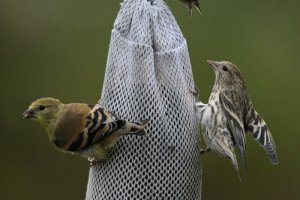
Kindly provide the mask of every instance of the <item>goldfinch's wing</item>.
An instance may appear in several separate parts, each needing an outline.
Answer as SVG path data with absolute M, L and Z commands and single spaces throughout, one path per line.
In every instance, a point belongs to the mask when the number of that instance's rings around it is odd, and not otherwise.
M 114 114 L 111 113 L 105 110 L 101 107 L 98 105 L 94 105 L 96 106 L 92 107 L 86 118 L 86 125 L 74 140 L 69 146 L 67 150 L 71 151 L 75 151 L 84 149 L 98 142 L 102 141 L 112 135 L 114 131 L 122 127 L 126 124 L 126 121 L 117 119 Z
M 75 151 L 84 149 L 98 142 L 100 142 L 109 137 L 114 133 L 114 131 L 122 127 L 127 123 L 125 122 L 127 121 L 118 119 L 114 114 L 109 112 L 105 110 L 97 104 L 91 110 L 86 118 L 86 124 L 78 136 L 71 144 L 68 148 L 69 151 Z
M 113 134 L 116 130 L 124 126 L 125 126 L 126 122 L 125 120 L 121 120 L 116 117 L 113 113 L 103 109 L 103 108 L 98 105 L 96 105 L 91 111 L 88 117 L 87 118 L 87 123 L 86 127 L 88 131 L 88 140 L 87 145 L 90 145 L 102 141 Z
M 245 170 L 247 170 L 246 155 L 246 138 L 243 119 L 242 115 L 243 111 L 243 110 L 247 104 L 245 98 L 247 98 L 247 96 L 245 96 L 245 97 L 238 92 L 233 90 L 229 91 L 221 91 L 219 97 L 220 103 L 225 113 L 229 123 L 228 124 L 228 128 L 229 128 L 241 155 L 244 164 Z M 248 94 L 243 94 L 246 95 Z

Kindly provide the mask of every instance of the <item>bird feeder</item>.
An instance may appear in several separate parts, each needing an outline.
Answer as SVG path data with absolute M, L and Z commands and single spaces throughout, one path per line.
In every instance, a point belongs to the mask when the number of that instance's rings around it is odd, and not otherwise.
M 190 60 L 186 41 L 175 19 L 170 10 L 163 0 L 125 0 L 121 5 L 120 10 L 113 26 L 101 99 L 98 103 L 106 109 L 113 112 L 118 117 L 133 121 L 138 121 L 146 119 L 150 120 L 146 126 L 147 136 L 123 136 L 110 153 L 108 158 L 90 169 L 86 196 L 86 200 L 147 200 L 167 199 L 174 200 L 199 200 L 201 195 L 201 172 L 200 149 L 200 138 L 194 106 L 196 101 L 194 84 Z

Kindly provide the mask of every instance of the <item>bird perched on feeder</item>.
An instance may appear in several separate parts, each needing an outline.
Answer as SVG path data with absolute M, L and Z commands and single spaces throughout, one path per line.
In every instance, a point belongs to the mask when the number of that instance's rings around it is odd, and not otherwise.
M 105 110 L 97 104 L 94 107 L 84 103 L 73 103 L 65 104 L 57 99 L 47 97 L 39 99 L 33 102 L 23 114 L 23 118 L 27 118 L 35 120 L 43 126 L 48 134 L 50 141 L 55 147 L 61 151 L 80 155 L 86 158 L 90 161 L 90 166 L 94 166 L 98 160 L 99 161 L 105 158 L 107 151 L 113 147 L 121 136 L 126 135 L 145 135 L 145 124 L 147 120 L 140 122 L 129 122 L 125 120 L 119 119 L 112 113 Z
M 180 0 L 186 5 L 187 9 L 188 7 L 189 15 L 192 16 L 192 9 L 194 5 L 195 7 L 199 12 L 201 14 L 200 6 L 200 2 L 199 1 L 201 0 Z
M 216 153 L 219 155 L 229 158 L 239 174 L 239 170 L 234 148 L 236 145 L 238 148 L 246 170 L 246 133 L 249 132 L 253 135 L 254 139 L 262 146 L 268 155 L 272 164 L 278 164 L 279 162 L 277 157 L 275 144 L 271 134 L 265 122 L 256 111 L 251 101 L 241 74 L 238 68 L 233 64 L 227 61 L 219 61 L 221 62 L 207 60 L 207 61 L 212 67 L 216 76 L 213 88 L 207 105 L 201 102 L 196 103 L 196 112 L 203 130 L 203 135 L 207 148 L 200 152 L 211 151 Z

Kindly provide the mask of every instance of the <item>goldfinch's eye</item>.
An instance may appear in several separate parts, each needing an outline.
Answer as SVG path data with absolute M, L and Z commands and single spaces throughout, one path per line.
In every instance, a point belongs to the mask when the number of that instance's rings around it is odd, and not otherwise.
M 225 66 L 222 67 L 223 71 L 228 71 L 228 68 Z
M 39 106 L 39 110 L 44 110 L 45 108 L 45 106 L 41 105 Z

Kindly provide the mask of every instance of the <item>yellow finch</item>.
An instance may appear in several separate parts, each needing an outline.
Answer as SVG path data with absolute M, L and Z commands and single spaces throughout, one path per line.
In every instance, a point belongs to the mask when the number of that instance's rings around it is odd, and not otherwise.
M 202 151 L 210 150 L 222 156 L 230 158 L 239 175 L 238 166 L 234 150 L 234 146 L 237 146 L 243 160 L 245 168 L 246 170 L 246 133 L 249 132 L 253 135 L 254 139 L 264 148 L 273 164 L 278 164 L 275 145 L 273 138 L 265 122 L 256 111 L 252 103 L 248 93 L 241 74 L 238 68 L 232 63 L 225 61 L 218 62 L 208 60 L 207 62 L 211 65 L 215 73 L 216 77 L 214 85 L 207 105 L 199 101 L 196 105 L 196 111 L 204 130 L 203 134 L 207 149 Z
M 192 16 L 192 9 L 194 5 L 195 7 L 199 12 L 200 14 L 201 12 L 200 8 L 200 4 L 199 1 L 201 0 L 180 0 L 186 5 L 187 9 L 188 7 L 189 15 Z
M 136 122 L 129 122 L 125 120 L 119 119 L 112 113 L 105 110 L 97 104 L 94 106 L 82 103 L 73 103 L 65 104 L 54 98 L 42 98 L 33 102 L 23 114 L 23 118 L 27 118 L 35 120 L 43 126 L 48 134 L 51 143 L 58 149 L 64 152 L 74 153 L 82 156 L 86 158 L 90 161 L 90 166 L 95 165 L 97 161 L 104 159 L 107 151 L 114 146 L 117 140 L 120 136 L 129 134 L 134 135 L 145 135 L 144 124 L 148 121 Z

